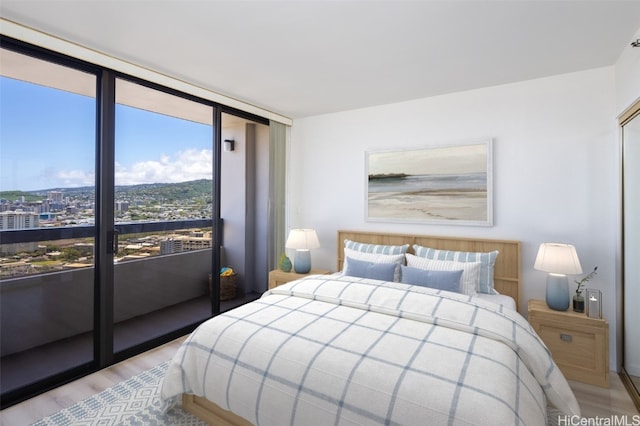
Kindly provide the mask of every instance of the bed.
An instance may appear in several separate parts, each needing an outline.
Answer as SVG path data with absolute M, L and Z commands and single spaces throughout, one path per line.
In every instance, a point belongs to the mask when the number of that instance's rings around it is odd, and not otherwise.
M 404 256 L 424 255 L 423 247 L 436 248 L 438 257 L 443 252 L 499 253 L 490 266 L 491 286 L 488 297 L 348 274 L 311 275 L 267 291 L 261 298 L 205 322 L 189 336 L 173 358 L 162 384 L 161 394 L 167 408 L 181 401 L 184 408 L 214 425 L 258 425 L 469 424 L 546 424 L 548 401 L 566 416 L 581 415 L 577 401 L 546 347 L 523 317 L 513 307 L 520 307 L 520 244 L 516 241 L 453 238 L 346 231 L 338 231 L 338 271 L 355 272 L 362 263 L 377 268 L 398 253 L 374 253 L 375 262 L 364 261 L 354 254 L 354 247 L 362 253 L 373 247 L 404 247 Z M 513 306 L 490 299 L 494 296 L 513 300 Z M 486 267 L 470 260 L 469 271 Z M 380 266 L 387 274 L 391 268 Z M 355 245 L 346 247 L 345 240 Z M 466 270 L 454 272 L 468 275 Z

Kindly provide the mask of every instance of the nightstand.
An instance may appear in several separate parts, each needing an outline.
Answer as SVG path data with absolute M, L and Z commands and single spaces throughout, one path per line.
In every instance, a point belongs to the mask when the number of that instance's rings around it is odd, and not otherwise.
M 278 286 L 297 279 L 302 278 L 309 275 L 324 274 L 330 273 L 330 271 L 322 269 L 312 269 L 309 273 L 305 274 L 301 274 L 293 272 L 285 272 L 279 269 L 276 269 L 269 272 L 269 279 L 268 288 L 271 289 Z
M 528 320 L 551 352 L 554 360 L 567 379 L 609 388 L 609 349 L 608 324 L 606 320 L 587 317 L 585 313 L 576 313 L 570 309 L 566 311 L 558 311 L 550 309 L 543 300 L 528 300 Z

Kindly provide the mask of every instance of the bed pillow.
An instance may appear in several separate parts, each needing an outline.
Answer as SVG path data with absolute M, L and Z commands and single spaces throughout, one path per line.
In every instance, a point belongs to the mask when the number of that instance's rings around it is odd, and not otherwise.
M 495 261 L 500 251 L 484 252 L 469 252 L 446 250 L 442 250 L 421 246 L 414 243 L 413 248 L 416 256 L 431 259 L 445 260 L 461 262 L 481 262 L 481 269 L 479 275 L 479 280 L 478 293 L 497 294 L 494 288 L 494 277 Z
M 408 266 L 401 265 L 401 281 L 402 283 L 422 286 L 440 290 L 443 290 L 460 293 L 460 281 L 463 270 L 447 271 L 424 270 Z
M 461 262 L 429 259 L 409 254 L 406 254 L 407 266 L 418 268 L 423 270 L 450 271 L 463 270 L 460 281 L 460 291 L 461 293 L 473 296 L 477 294 L 477 289 L 481 267 L 481 262 Z
M 400 278 L 400 265 L 404 263 L 405 255 L 403 254 L 392 254 L 394 255 L 362 252 L 346 248 L 344 250 L 345 259 L 342 270 L 344 275 L 348 275 L 346 273 L 349 268 L 349 259 L 361 260 L 374 263 L 389 264 L 395 264 L 394 273 L 394 277 L 392 281 L 399 282 Z
M 345 274 L 349 276 L 364 278 L 368 278 L 386 281 L 393 281 L 396 267 L 396 263 L 379 263 L 371 262 L 349 258 L 347 267 Z
M 392 255 L 402 254 L 406 253 L 409 247 L 409 244 L 401 245 L 399 246 L 362 243 L 356 242 L 345 238 L 344 243 L 344 247 L 351 250 L 368 253 L 374 253 Z

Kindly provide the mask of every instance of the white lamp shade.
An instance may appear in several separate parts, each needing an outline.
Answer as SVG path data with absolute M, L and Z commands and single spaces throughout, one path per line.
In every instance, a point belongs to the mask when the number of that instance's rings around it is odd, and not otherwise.
M 292 229 L 289 234 L 288 238 L 285 245 L 286 248 L 297 249 L 311 249 L 320 247 L 319 241 L 315 230 L 311 229 Z
M 534 269 L 557 274 L 573 275 L 582 273 L 582 269 L 574 245 L 556 243 L 541 243 L 535 262 Z

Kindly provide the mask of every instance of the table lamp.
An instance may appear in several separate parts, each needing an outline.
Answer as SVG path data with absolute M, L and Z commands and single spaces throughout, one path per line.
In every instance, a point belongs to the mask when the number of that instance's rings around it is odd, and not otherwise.
M 546 284 L 546 303 L 551 309 L 562 311 L 568 309 L 570 303 L 570 299 L 567 275 L 582 274 L 582 269 L 574 246 L 572 245 L 557 243 L 541 243 L 535 262 L 534 269 L 549 272 Z
M 292 229 L 289 234 L 288 238 L 285 245 L 286 248 L 295 249 L 294 264 L 294 269 L 296 273 L 307 274 L 311 269 L 310 249 L 321 247 L 315 230 L 311 229 Z

